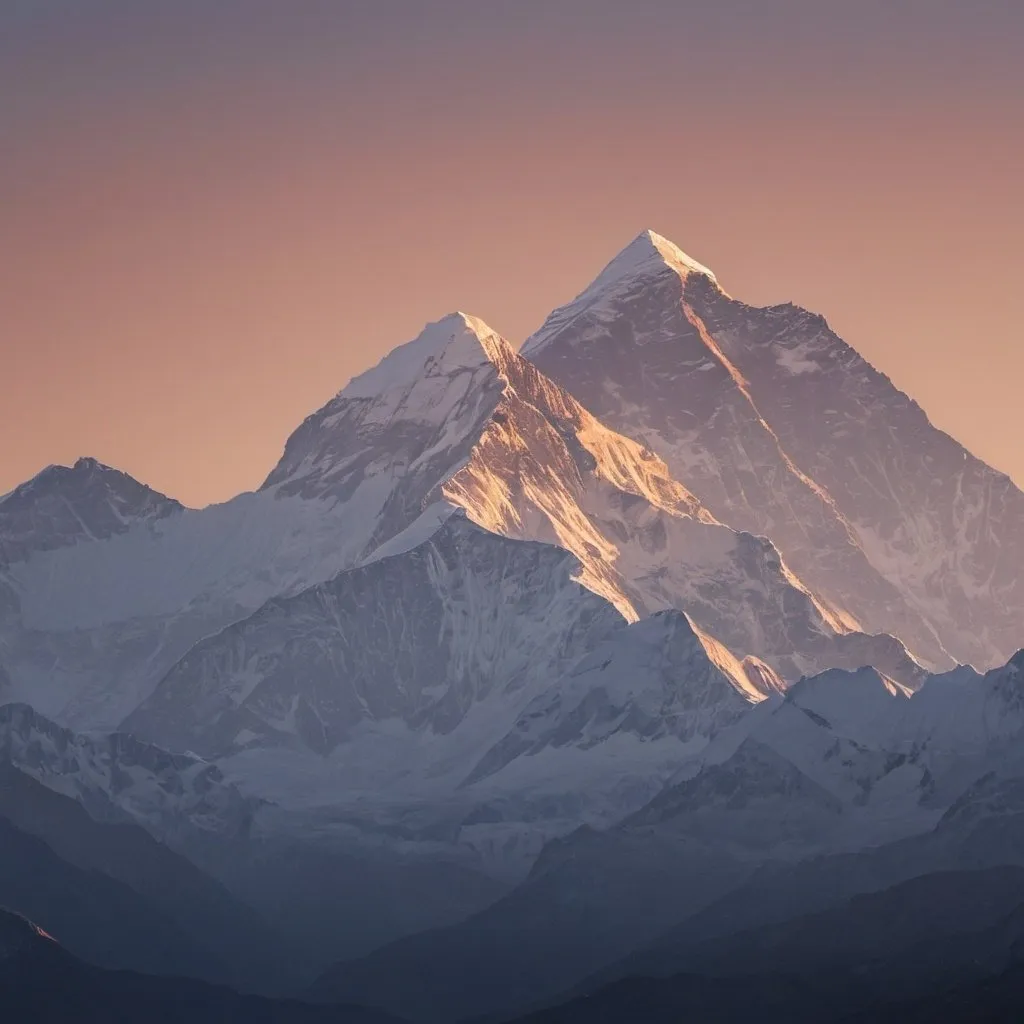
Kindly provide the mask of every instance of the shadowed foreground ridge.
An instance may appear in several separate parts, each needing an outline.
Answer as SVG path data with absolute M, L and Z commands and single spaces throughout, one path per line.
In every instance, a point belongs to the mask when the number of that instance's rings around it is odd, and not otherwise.
M 633 965 L 639 975 L 597 987 L 565 1002 L 517 1019 L 526 1024 L 597 1024 L 633 1020 L 657 1024 L 686 1019 L 722 1024 L 749 1020 L 847 1024 L 912 1021 L 959 1022 L 1019 1022 L 1024 1001 L 1024 868 L 995 868 L 985 871 L 941 873 L 914 879 L 886 891 L 859 896 L 838 908 L 692 946 L 688 953 L 677 949 L 672 959 L 688 968 L 659 977 L 644 977 L 640 960 Z
M 852 1012 L 842 1004 L 848 993 L 849 980 L 830 990 L 828 978 L 817 982 L 781 977 L 746 976 L 728 979 L 681 975 L 668 979 L 633 979 L 617 983 L 592 997 L 517 1019 L 515 1024 L 625 1024 L 634 1020 L 650 1024 L 676 1024 L 687 1019 L 707 1024 L 743 1024 L 754 1019 L 760 1024 L 1018 1024 L 1024 1004 L 1024 967 L 1016 965 L 994 978 L 939 988 L 930 995 L 910 1002 L 880 1004 Z
M 0 1001 L 5 1022 L 106 1022 L 146 1021 L 155 1024 L 336 1024 L 396 1024 L 397 1019 L 383 1013 L 348 1007 L 318 1007 L 296 1002 L 241 995 L 226 988 L 184 978 L 161 978 L 124 971 L 107 971 L 87 965 L 67 952 L 53 939 L 21 915 L 0 908 Z

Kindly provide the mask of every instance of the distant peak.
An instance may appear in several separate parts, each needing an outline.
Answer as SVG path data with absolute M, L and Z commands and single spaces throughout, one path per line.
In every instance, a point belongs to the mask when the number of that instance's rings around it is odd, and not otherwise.
M 480 318 L 457 310 L 435 322 L 428 323 L 416 338 L 392 350 L 376 366 L 353 378 L 339 395 L 344 398 L 371 398 L 407 388 L 422 376 L 448 374 L 464 370 L 473 370 L 498 361 L 513 349 Z
M 558 330 L 587 308 L 616 294 L 624 287 L 669 273 L 674 273 L 684 280 L 692 274 L 700 275 L 717 284 L 717 279 L 712 271 L 689 256 L 667 238 L 649 229 L 636 236 L 601 272 L 593 282 L 570 303 L 555 310 L 536 333 L 522 345 L 521 354 L 530 357 L 537 355 L 551 340 Z
M 646 273 L 659 271 L 667 267 L 685 276 L 691 273 L 701 274 L 713 280 L 717 280 L 712 271 L 689 256 L 667 238 L 651 230 L 644 230 L 609 263 L 594 282 L 590 289 L 597 289 L 619 280 L 640 276 Z
M 691 257 L 670 240 L 652 230 L 648 229 L 640 234 L 631 245 L 642 243 L 653 248 L 664 261 L 676 268 L 681 268 L 688 273 L 697 273 L 708 277 L 713 280 L 717 280 L 714 273 L 707 267 Z
M 54 501 L 67 508 L 74 506 L 76 511 L 68 513 L 77 525 L 96 537 L 104 528 L 117 533 L 133 518 L 156 518 L 184 508 L 179 502 L 147 486 L 123 471 L 107 465 L 92 457 L 80 457 L 70 466 L 52 463 L 7 494 L 0 497 L 0 507 L 5 515 L 19 516 L 26 507 Z M 84 520 L 98 514 L 106 525 L 87 528 Z
M 121 474 L 121 472 L 101 462 L 94 457 L 80 456 L 71 466 L 55 463 L 49 464 L 20 486 L 24 487 L 37 482 L 41 482 L 53 479 L 63 479 L 73 474 L 82 475 L 94 471 L 99 471 L 104 473 Z
M 145 488 L 145 486 L 124 471 L 111 466 L 91 456 L 83 456 L 76 459 L 72 465 L 52 464 L 43 469 L 21 487 L 36 484 L 55 484 L 63 485 L 71 483 L 83 484 L 87 482 L 115 488 L 126 484 Z
M 467 330 L 480 336 L 485 336 L 494 333 L 488 325 L 479 318 L 459 310 L 449 313 L 435 322 L 427 325 L 423 331 L 428 331 L 432 327 L 441 327 Z
M 97 468 L 105 470 L 110 469 L 92 457 L 79 457 L 72 466 L 54 463 L 46 466 L 31 477 L 0 498 L 0 502 L 5 501 L 18 495 L 24 495 L 41 488 L 60 484 L 72 478 L 86 474 Z

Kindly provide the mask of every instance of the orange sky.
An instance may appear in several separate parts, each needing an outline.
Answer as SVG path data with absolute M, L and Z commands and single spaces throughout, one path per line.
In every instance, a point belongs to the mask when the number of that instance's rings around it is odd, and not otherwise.
M 710 13 L 680 2 L 523 4 L 240 2 L 132 5 L 98 0 L 14 0 L 0 19 L 0 369 L 0 494 L 48 464 L 91 454 L 192 505 L 219 500 L 260 483 L 301 419 L 382 354 L 452 308 L 472 312 L 518 343 L 643 228 L 652 227 L 714 269 L 726 290 L 750 302 L 794 301 L 815 310 L 976 453 L 1024 484 L 1020 394 L 1024 373 L 1024 61 L 1024 5 L 996 2 L 859 4 L 779 0 L 768 18 L 763 4 L 725 0 Z

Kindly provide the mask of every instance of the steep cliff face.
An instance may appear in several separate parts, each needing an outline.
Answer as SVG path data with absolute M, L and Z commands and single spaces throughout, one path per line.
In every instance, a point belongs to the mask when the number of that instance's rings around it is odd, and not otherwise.
M 451 758 L 457 751 L 443 749 L 443 741 L 487 709 L 492 716 L 548 686 L 593 644 L 624 622 L 616 610 L 573 580 L 579 563 L 563 549 L 532 543 L 512 542 L 483 530 L 456 513 L 427 541 L 410 551 L 379 559 L 295 596 L 270 601 L 251 617 L 199 643 L 162 681 L 151 699 L 126 720 L 125 729 L 174 749 L 190 749 L 212 758 L 259 743 L 295 743 L 324 755 L 359 738 L 360 728 L 389 723 L 433 738 L 438 759 Z
M 954 660 L 989 667 L 1006 660 L 1019 644 L 1017 634 L 1024 609 L 1024 495 L 1007 479 L 982 463 L 929 423 L 922 410 L 829 330 L 823 319 L 792 306 L 757 309 L 727 296 L 710 272 L 650 231 L 640 236 L 572 303 L 555 311 L 522 350 L 547 376 L 572 388 L 574 395 L 608 426 L 647 444 L 721 522 L 774 540 L 794 572 L 838 619 L 867 632 L 893 632 L 934 668 L 949 668 Z
M 931 423 L 922 408 L 830 330 L 824 318 L 790 305 L 756 309 L 728 299 L 718 290 L 696 281 L 689 299 L 690 315 L 717 340 L 724 357 L 741 369 L 753 400 L 796 463 L 831 496 L 872 565 L 898 587 L 912 609 L 931 626 L 954 659 L 988 669 L 1006 660 L 1019 646 L 1024 596 L 1024 496 L 1008 477 L 992 469 Z

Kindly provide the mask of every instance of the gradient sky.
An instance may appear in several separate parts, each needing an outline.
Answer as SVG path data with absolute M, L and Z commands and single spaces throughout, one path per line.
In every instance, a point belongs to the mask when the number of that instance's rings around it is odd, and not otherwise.
M 815 310 L 969 448 L 1024 485 L 1024 254 L 1024 4 L 1019 0 L 438 0 L 116 0 L 0 0 L 0 494 L 48 464 L 91 454 L 192 505 L 220 500 L 261 483 L 296 425 L 361 370 L 430 321 L 457 307 L 481 317 L 518 344 L 639 231 L 650 226 L 714 269 L 726 290 L 752 303 L 794 301 Z

